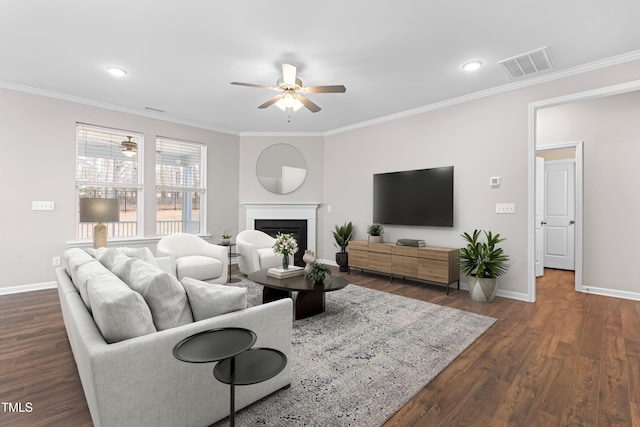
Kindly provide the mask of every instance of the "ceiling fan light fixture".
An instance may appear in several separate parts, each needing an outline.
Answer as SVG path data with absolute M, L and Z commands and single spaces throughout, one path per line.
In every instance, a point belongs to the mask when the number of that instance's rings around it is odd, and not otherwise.
M 463 70 L 468 72 L 472 72 L 477 70 L 482 67 L 483 63 L 482 61 L 478 60 L 472 60 L 463 64 L 462 67 Z
M 132 136 L 127 136 L 128 140 L 129 141 L 122 141 L 121 145 L 123 146 L 122 153 L 127 157 L 132 157 L 136 155 L 137 153 L 137 143 L 133 141 L 131 141 Z

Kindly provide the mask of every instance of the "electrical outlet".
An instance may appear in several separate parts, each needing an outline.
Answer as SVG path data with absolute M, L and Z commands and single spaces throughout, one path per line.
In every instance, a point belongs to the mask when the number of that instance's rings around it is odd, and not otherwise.
M 515 203 L 497 203 L 496 206 L 496 213 L 499 214 L 515 214 Z
M 60 257 L 58 256 L 54 256 L 56 257 L 52 257 L 52 266 L 59 266 L 60 264 Z

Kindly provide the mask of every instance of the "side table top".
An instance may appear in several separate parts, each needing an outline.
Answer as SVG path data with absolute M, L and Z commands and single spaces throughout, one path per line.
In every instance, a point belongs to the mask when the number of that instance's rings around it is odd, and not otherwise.
M 276 376 L 286 367 L 287 361 L 287 357 L 279 350 L 268 348 L 252 348 L 242 353 L 235 357 L 233 363 L 231 359 L 226 359 L 217 364 L 213 371 L 214 377 L 220 382 L 231 385 L 250 385 L 265 381 Z M 232 369 L 232 363 L 235 364 Z
M 174 346 L 173 350 L 173 354 L 176 359 L 186 362 L 195 363 L 202 363 L 215 362 L 235 356 L 251 348 L 255 343 L 257 338 L 255 332 L 242 328 L 220 328 L 201 332 L 190 336 L 184 339 Z

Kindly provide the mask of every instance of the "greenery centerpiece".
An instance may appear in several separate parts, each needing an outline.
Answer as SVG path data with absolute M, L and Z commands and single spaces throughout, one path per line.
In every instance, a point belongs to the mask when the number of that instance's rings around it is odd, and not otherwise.
M 335 225 L 335 231 L 332 232 L 335 241 L 334 245 L 339 248 L 340 248 L 340 252 L 336 253 L 336 262 L 340 267 L 340 271 L 344 272 L 348 271 L 348 256 L 347 249 L 349 241 L 353 238 L 353 226 L 351 222 L 348 222 L 341 226 Z
M 285 234 L 278 232 L 275 242 L 273 246 L 273 252 L 283 255 L 282 266 L 283 269 L 289 269 L 289 256 L 297 253 L 298 249 L 298 244 L 295 238 L 290 234 Z
M 322 283 L 327 275 L 331 276 L 331 272 L 330 267 L 322 263 L 314 263 L 309 270 L 305 273 L 305 277 L 309 280 L 314 283 Z
M 510 259 L 504 252 L 502 248 L 495 246 L 506 239 L 497 234 L 481 230 L 474 230 L 472 234 L 465 232 L 461 235 L 467 243 L 467 246 L 459 250 L 460 269 L 463 274 L 469 277 L 469 290 L 471 298 L 475 301 L 486 302 L 490 302 L 495 299 L 497 284 L 497 278 L 507 272 L 509 266 L 506 262 Z M 483 233 L 486 241 L 481 240 Z
M 384 228 L 381 224 L 375 223 L 373 224 L 368 226 L 367 228 L 367 232 L 369 236 L 369 243 L 382 243 L 383 241 Z

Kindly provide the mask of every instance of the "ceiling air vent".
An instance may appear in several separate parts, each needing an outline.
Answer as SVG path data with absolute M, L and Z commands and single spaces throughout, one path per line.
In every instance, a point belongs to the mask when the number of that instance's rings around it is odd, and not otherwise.
M 514 79 L 540 72 L 551 68 L 552 66 L 550 57 L 546 47 L 544 47 L 539 49 L 510 58 L 499 61 L 498 63 L 510 77 Z

